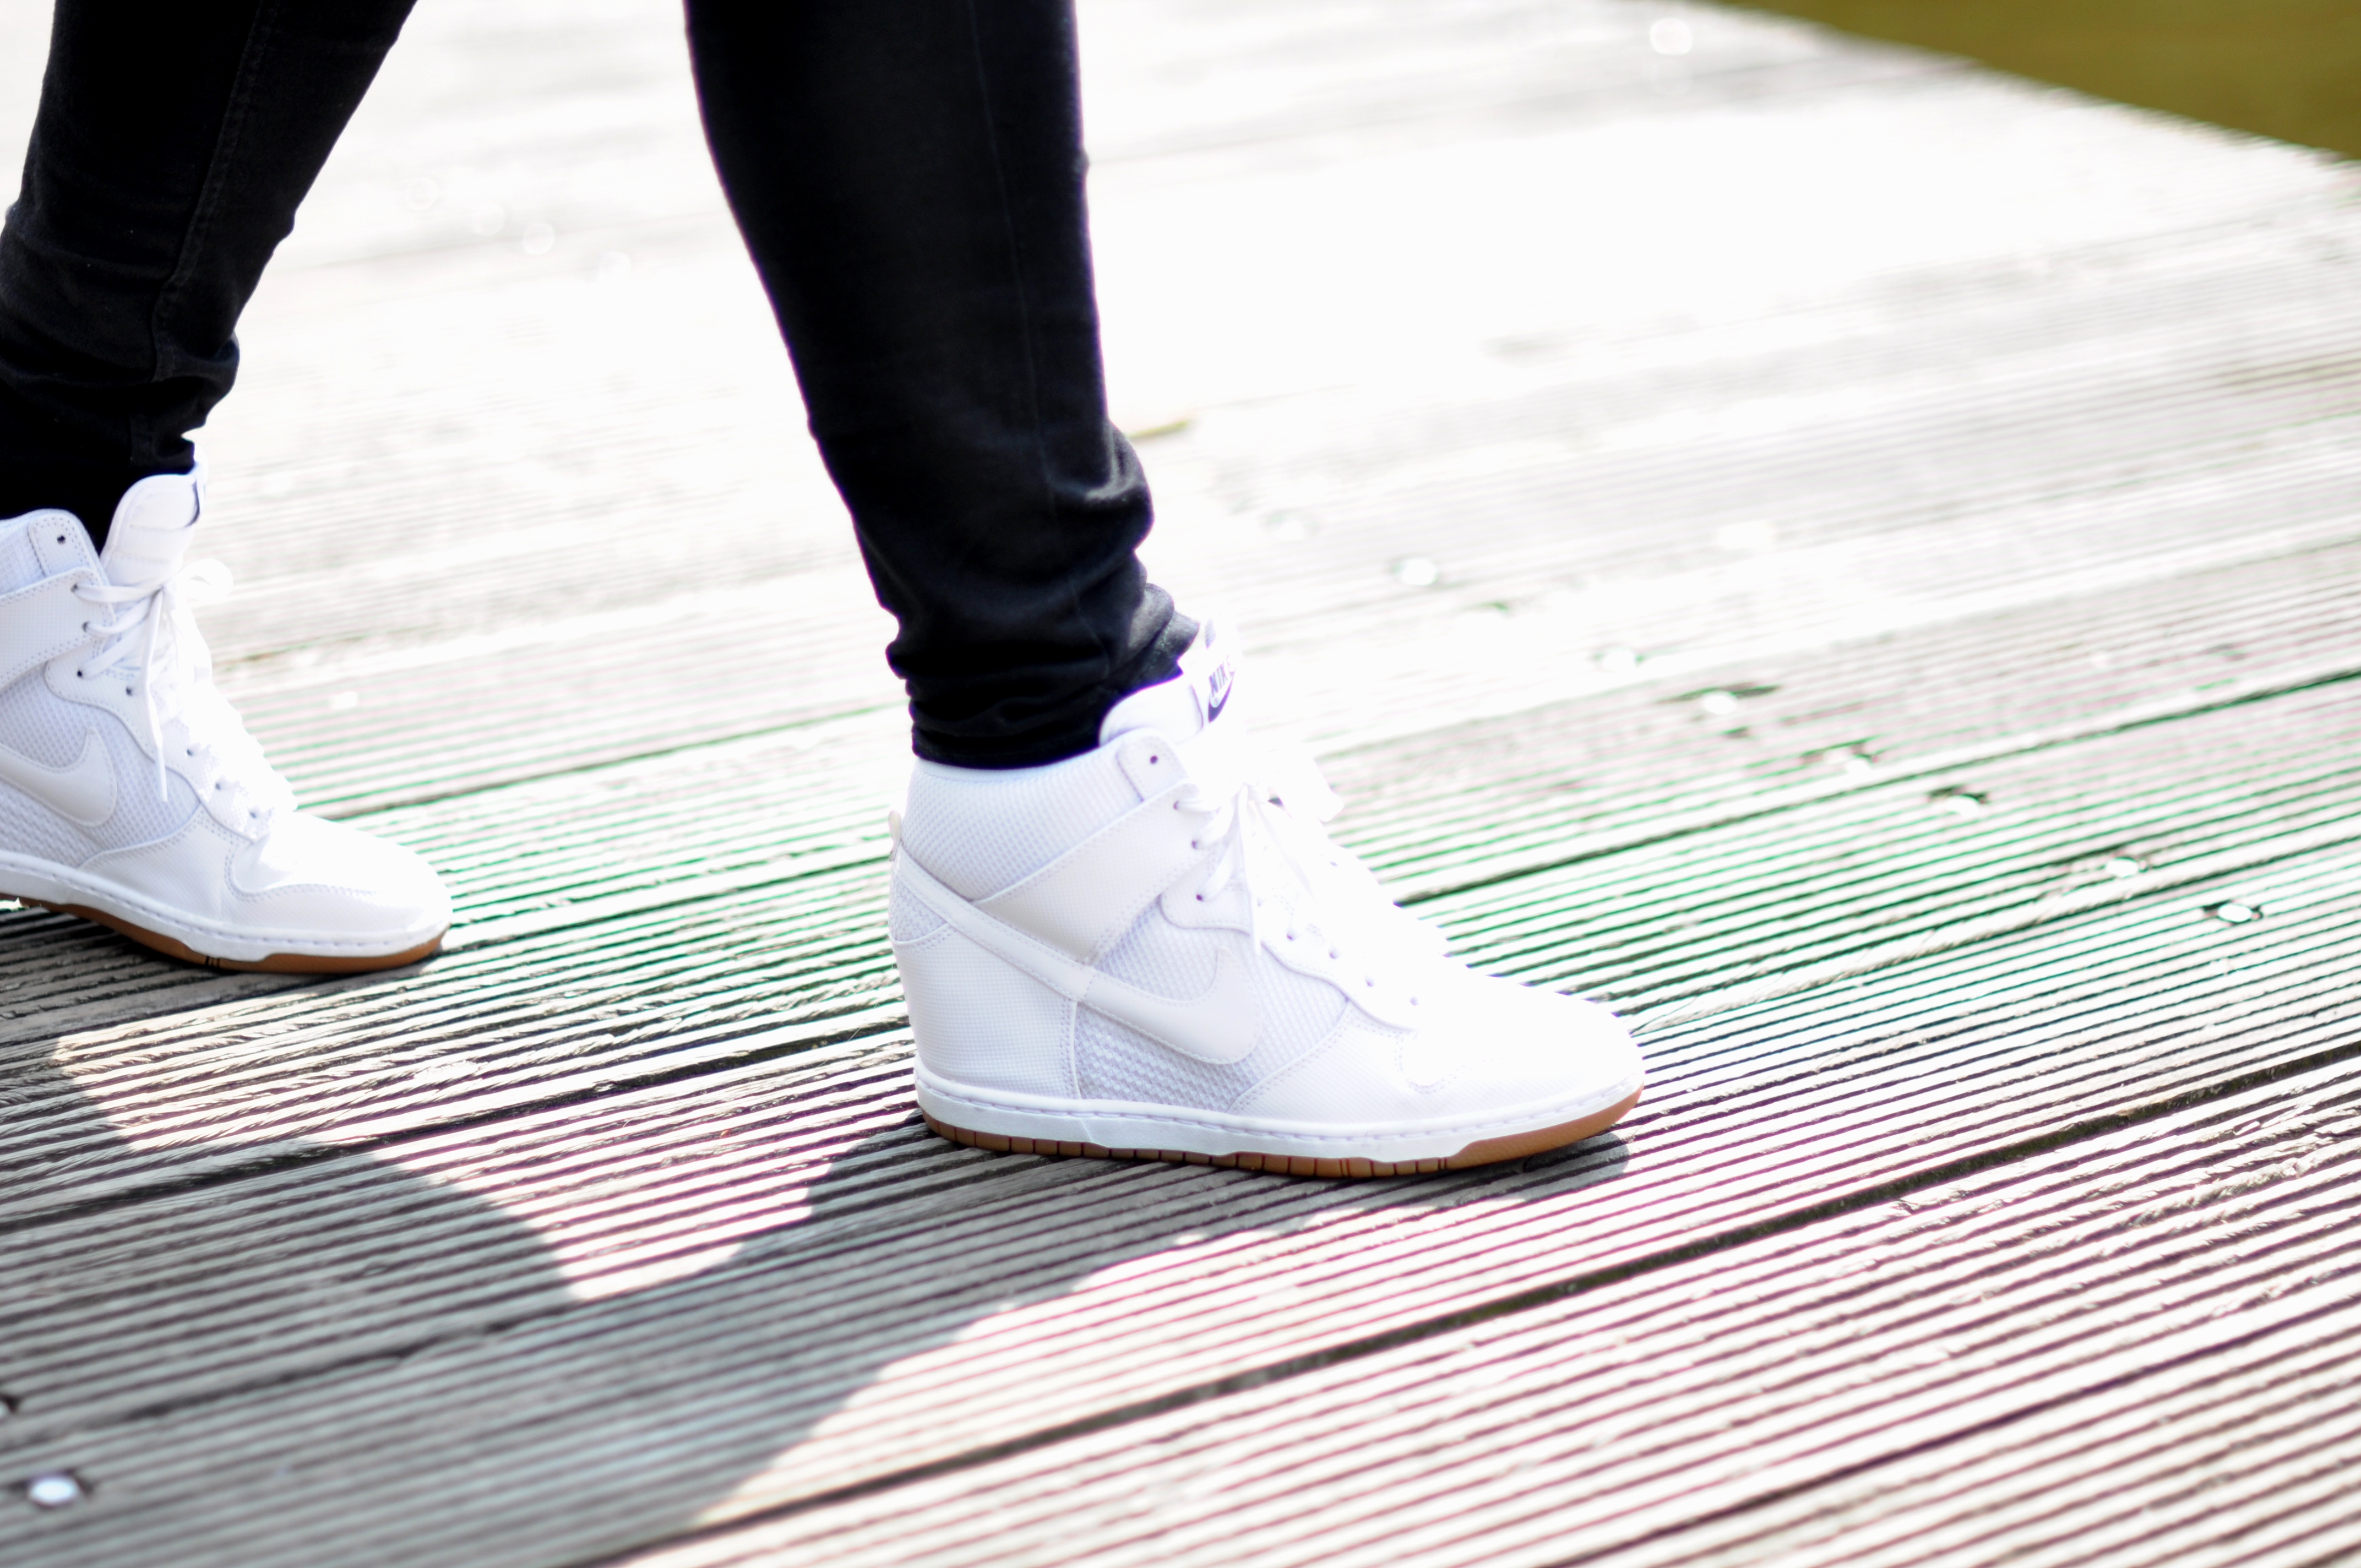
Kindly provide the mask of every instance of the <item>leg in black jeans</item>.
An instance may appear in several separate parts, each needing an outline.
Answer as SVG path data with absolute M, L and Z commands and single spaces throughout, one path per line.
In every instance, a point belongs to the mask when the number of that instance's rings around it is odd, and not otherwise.
M 689 0 L 689 34 L 706 124 L 719 169 L 787 340 L 822 455 L 852 512 L 873 584 L 901 627 L 888 657 L 911 687 L 919 753 L 953 763 L 1014 766 L 1088 750 L 1105 708 L 1132 688 L 1168 676 L 1194 630 L 1145 579 L 1134 552 L 1149 527 L 1148 496 L 1133 452 L 1106 419 L 1087 236 L 1071 0 Z
M 193 455 L 185 436 L 229 389 L 238 361 L 233 329 L 269 257 L 408 14 L 410 0 L 306 4 L 268 0 L 182 0 L 162 6 L 59 0 L 42 94 L 18 198 L 0 233 L 0 518 L 48 504 L 74 510 L 98 537 L 124 488 L 148 474 L 188 471 Z
M 851 510 L 880 598 L 901 620 L 888 657 L 908 685 L 919 754 L 970 766 L 1023 766 L 1087 750 L 1104 710 L 1126 691 L 1168 675 L 1194 630 L 1144 577 L 1133 552 L 1148 527 L 1148 496 L 1134 456 L 1105 420 L 1084 219 L 1069 0 L 691 0 L 690 38 L 716 160 L 790 346 L 821 453 Z M 99 527 L 131 479 L 189 466 L 184 436 L 227 390 L 236 366 L 234 322 L 408 10 L 408 0 L 196 0 L 162 10 L 97 0 L 61 0 L 23 194 L 0 237 L 0 516 L 65 504 Z

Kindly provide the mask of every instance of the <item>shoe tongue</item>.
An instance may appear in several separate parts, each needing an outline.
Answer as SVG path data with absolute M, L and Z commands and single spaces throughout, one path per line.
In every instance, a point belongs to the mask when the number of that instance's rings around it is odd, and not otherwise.
M 163 582 L 181 566 L 202 510 L 202 472 L 181 475 L 158 475 L 137 482 L 126 492 L 116 509 L 99 561 L 108 582 L 115 587 L 144 587 Z
M 1150 729 L 1180 743 L 1192 740 L 1227 708 L 1235 691 L 1238 669 L 1229 641 L 1209 621 L 1181 659 L 1180 674 L 1131 694 L 1114 706 L 1103 721 L 1099 742 L 1104 745 L 1126 733 Z

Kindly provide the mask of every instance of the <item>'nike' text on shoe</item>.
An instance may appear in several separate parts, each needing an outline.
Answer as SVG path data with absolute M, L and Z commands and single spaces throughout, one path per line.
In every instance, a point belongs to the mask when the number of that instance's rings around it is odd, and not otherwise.
M 1228 707 L 1234 673 L 1209 629 L 1176 680 L 1132 696 L 1110 713 L 1095 751 L 1048 767 L 999 772 L 917 763 L 895 848 L 890 900 L 893 941 L 917 1042 L 917 1099 L 931 1125 L 950 1139 L 994 1149 L 1189 1160 L 1322 1176 L 1381 1175 L 1476 1165 L 1558 1147 L 1606 1129 L 1637 1102 L 1641 1059 L 1624 1027 L 1598 1005 L 1475 974 L 1446 956 L 1439 935 L 1396 906 L 1322 828 L 1335 803 L 1307 756 L 1252 751 Z
M 145 478 L 125 494 L 101 554 L 71 513 L 49 510 L 0 522 L 0 894 L 97 920 L 161 951 L 221 967 L 303 972 L 362 971 L 412 962 L 435 950 L 449 923 L 449 900 L 430 868 L 412 852 L 337 823 L 302 814 L 211 679 L 211 661 L 185 601 L 218 567 L 184 559 L 202 505 L 202 477 L 192 474 Z

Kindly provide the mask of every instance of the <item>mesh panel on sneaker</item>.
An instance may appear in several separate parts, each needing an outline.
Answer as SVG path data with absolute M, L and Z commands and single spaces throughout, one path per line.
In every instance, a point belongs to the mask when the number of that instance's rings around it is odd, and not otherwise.
M 49 688 L 43 669 L 37 668 L 0 692 L 0 743 L 49 767 L 61 768 L 72 765 L 82 752 L 85 732 L 120 729 L 119 723 L 110 715 L 59 699 Z
M 1331 983 L 1289 970 L 1257 948 L 1252 950 L 1262 1033 L 1254 1050 L 1237 1063 L 1221 1067 L 1199 1062 L 1084 1008 L 1078 1009 L 1076 1065 L 1083 1095 L 1214 1110 L 1225 1108 L 1261 1080 L 1323 1042 L 1336 1025 L 1347 1003 Z M 1215 934 L 1176 927 L 1152 910 L 1103 956 L 1097 965 L 1106 973 L 1166 996 L 1198 996 L 1213 984 L 1218 945 L 1225 941 L 1244 951 L 1248 940 L 1237 933 Z
M 0 782 L 0 849 L 12 853 L 32 856 L 67 866 L 80 865 L 98 848 L 89 836 L 44 804 L 7 784 Z
M 166 772 L 167 796 L 159 798 L 156 762 L 141 750 L 123 726 L 109 715 L 85 709 L 113 757 L 116 782 L 115 815 L 94 832 L 102 846 L 109 850 L 141 845 L 167 838 L 182 827 L 197 806 L 194 790 L 184 778 Z M 74 708 L 79 705 L 58 703 L 59 707 Z
M 1342 1019 L 1348 1004 L 1334 984 L 1289 970 L 1266 953 L 1257 952 L 1257 982 L 1261 994 L 1261 1034 L 1255 1050 L 1228 1070 L 1237 1074 L 1240 1093 L 1323 1042 Z
M 54 768 L 69 767 L 81 756 L 86 732 L 119 727 L 107 716 L 88 714 L 57 699 L 46 687 L 43 672 L 37 669 L 0 692 L 0 744 L 38 763 Z M 7 809 L 0 814 L 0 849 L 76 866 L 102 847 L 90 831 L 71 822 L 30 794 L 0 784 Z
M 1235 1067 L 1220 1067 L 1190 1058 L 1084 1007 L 1077 1010 L 1075 1058 L 1079 1091 L 1086 1098 L 1213 1110 L 1225 1108 L 1251 1080 L 1239 1081 Z
M 115 802 L 114 816 L 93 830 L 81 830 L 21 792 L 7 791 L 21 805 L 20 818 L 46 820 L 52 828 L 46 838 L 27 825 L 27 838 L 0 837 L 0 846 L 76 865 L 96 851 L 145 844 L 170 836 L 185 823 L 196 802 L 191 786 L 176 774 L 167 773 L 168 798 L 158 798 L 156 764 L 112 713 L 59 698 L 49 689 L 44 672 L 36 670 L 0 692 L 0 742 L 46 766 L 68 768 L 81 756 L 86 734 L 97 734 L 115 771 Z
M 946 885 L 968 899 L 983 899 L 1024 879 L 1137 805 L 1139 797 L 1111 752 L 1100 751 L 1043 767 L 1011 770 L 962 769 L 922 762 L 912 773 L 903 828 L 903 844 L 917 861 Z
M 1218 953 L 1224 948 L 1241 955 L 1250 947 L 1250 939 L 1236 932 L 1178 927 L 1165 918 L 1159 908 L 1153 907 L 1094 959 L 1093 965 L 1111 976 L 1166 996 L 1180 998 L 1199 996 L 1213 984 Z
M 893 942 L 905 945 L 920 939 L 943 927 L 946 922 L 911 896 L 892 896 L 888 904 L 888 934 Z
M 1323 1038 L 1334 1026 L 1347 1003 L 1333 983 L 1288 970 L 1241 933 L 1178 927 L 1153 907 L 1094 962 L 1108 975 L 1176 999 L 1201 995 L 1213 983 L 1216 951 L 1225 945 L 1234 953 L 1251 952 L 1260 1004 L 1261 1036 L 1257 1047 L 1235 1070 L 1266 1064 L 1243 1081 L 1249 1083 Z

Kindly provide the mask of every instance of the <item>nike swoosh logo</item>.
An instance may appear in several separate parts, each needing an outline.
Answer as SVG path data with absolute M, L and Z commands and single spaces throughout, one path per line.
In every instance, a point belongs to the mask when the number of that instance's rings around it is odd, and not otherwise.
M 1221 715 L 1230 697 L 1235 679 L 1235 667 L 1229 661 L 1225 660 L 1210 674 L 1208 680 L 1208 706 L 1204 722 L 1209 725 Z
M 1213 1065 L 1230 1065 L 1250 1054 L 1257 1044 L 1257 1005 L 1250 970 L 1234 953 L 1219 953 L 1213 982 L 1202 995 L 1186 999 L 1165 997 L 1120 981 L 982 911 L 933 877 L 907 855 L 897 851 L 898 873 L 928 908 L 977 945 L 1074 1002 L 1191 1058 Z
M 111 757 L 94 731 L 86 729 L 82 749 L 77 760 L 65 769 L 51 768 L 5 747 L 0 747 L 0 779 L 35 797 L 66 818 L 84 827 L 96 827 L 110 819 L 115 809 L 115 784 Z

